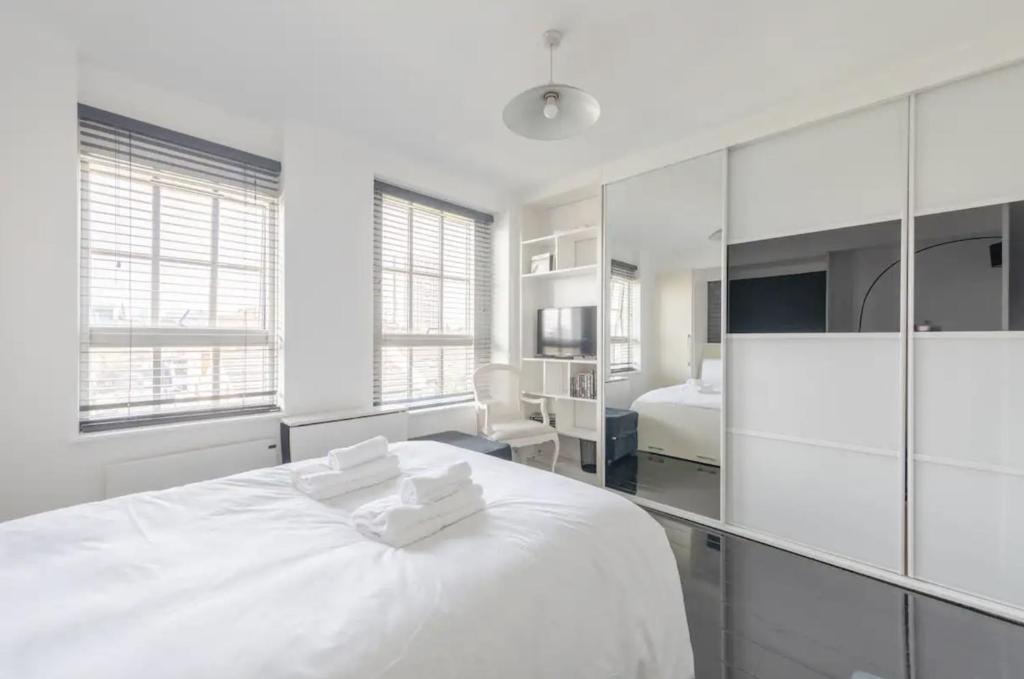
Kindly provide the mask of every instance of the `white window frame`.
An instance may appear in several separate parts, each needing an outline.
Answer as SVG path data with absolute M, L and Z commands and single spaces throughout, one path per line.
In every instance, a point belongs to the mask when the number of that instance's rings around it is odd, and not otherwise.
M 641 350 L 642 335 L 641 324 L 642 289 L 637 268 L 631 265 L 613 261 L 610 272 L 608 325 L 609 359 L 609 373 L 616 375 L 636 373 L 642 371 Z M 626 357 L 625 362 L 613 363 L 612 358 L 615 346 L 624 346 Z M 615 286 L 622 287 L 621 308 L 616 309 L 615 294 Z M 626 329 L 626 334 L 612 334 L 615 327 Z M 625 268 L 633 268 L 632 276 L 625 273 Z M 621 318 L 615 319 L 617 313 Z

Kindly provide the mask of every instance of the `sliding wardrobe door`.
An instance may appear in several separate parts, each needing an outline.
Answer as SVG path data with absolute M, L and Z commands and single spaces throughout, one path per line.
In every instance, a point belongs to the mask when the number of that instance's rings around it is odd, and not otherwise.
M 732 150 L 729 162 L 727 345 L 729 359 L 727 409 L 726 521 L 774 537 L 896 571 L 902 562 L 903 420 L 902 264 L 907 158 L 908 101 L 899 100 Z
M 911 415 L 911 571 L 916 577 L 1017 606 L 1024 606 L 1024 395 L 1024 170 L 1024 67 L 1016 66 L 918 94 L 915 103 L 914 251 L 912 272 Z

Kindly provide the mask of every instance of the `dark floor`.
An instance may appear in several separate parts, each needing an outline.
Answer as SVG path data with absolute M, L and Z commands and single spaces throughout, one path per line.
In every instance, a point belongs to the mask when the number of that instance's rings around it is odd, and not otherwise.
M 641 451 L 610 464 L 606 474 L 606 483 L 608 487 L 712 518 L 718 518 L 720 511 L 720 468 L 658 454 Z
M 819 679 L 823 677 L 843 679 L 1024 679 L 1024 627 L 990 616 L 745 539 L 711 531 L 689 523 L 657 515 L 666 528 L 680 571 L 695 658 L 697 679 Z

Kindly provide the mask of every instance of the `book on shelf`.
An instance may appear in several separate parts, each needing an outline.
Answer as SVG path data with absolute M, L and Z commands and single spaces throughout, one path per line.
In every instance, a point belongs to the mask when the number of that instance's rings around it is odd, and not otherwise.
M 547 273 L 552 271 L 554 267 L 554 255 L 549 252 L 534 255 L 531 259 L 530 273 Z
M 595 375 L 593 371 L 582 371 L 572 376 L 570 380 L 570 396 L 574 398 L 589 399 L 596 399 L 596 386 Z
M 546 424 L 548 424 L 552 427 L 556 427 L 556 413 L 549 413 L 549 422 L 544 422 L 542 413 L 538 411 L 535 411 L 528 416 L 528 419 Z

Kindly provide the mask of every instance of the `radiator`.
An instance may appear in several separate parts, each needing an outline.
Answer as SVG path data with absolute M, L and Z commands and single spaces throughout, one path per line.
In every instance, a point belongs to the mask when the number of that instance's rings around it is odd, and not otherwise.
M 403 441 L 408 438 L 409 414 L 405 407 L 380 406 L 370 408 L 282 418 L 281 424 L 282 460 L 288 462 L 324 456 L 330 449 L 354 444 L 377 435 L 385 436 L 390 442 Z
M 109 498 L 132 493 L 168 488 L 185 484 L 217 478 L 257 468 L 272 466 L 280 462 L 280 453 L 275 439 L 261 439 L 206 448 L 111 464 L 105 467 L 105 496 Z

